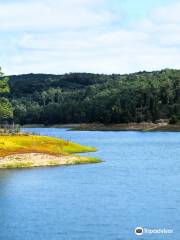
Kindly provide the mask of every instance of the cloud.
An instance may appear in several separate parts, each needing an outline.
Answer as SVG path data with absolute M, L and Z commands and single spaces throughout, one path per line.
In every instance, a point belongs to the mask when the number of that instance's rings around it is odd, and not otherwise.
M 80 28 L 98 26 L 103 24 L 107 24 L 111 22 L 116 20 L 117 16 L 110 12 L 105 8 L 98 7 L 96 11 L 95 8 L 96 5 L 102 6 L 100 5 L 107 1 L 99 0 L 96 1 L 92 0 L 67 0 L 69 1 L 63 0 L 60 1 L 56 0 L 52 1 L 46 0 L 41 0 L 37 1 L 21 2 L 4 3 L 0 3 L 0 29 L 6 31 L 47 31 L 52 30 Z
M 161 7 L 158 8 L 154 11 L 153 12 L 151 17 L 158 23 L 163 24 L 176 24 L 180 23 L 180 2 L 178 1 L 173 4 L 169 5 L 168 5 Z
M 54 73 L 77 72 L 114 73 L 125 73 L 143 70 L 155 70 L 165 68 L 180 68 L 180 34 L 179 23 L 180 1 L 170 5 L 162 6 L 152 11 L 146 18 L 129 25 L 121 25 L 123 20 L 121 11 L 116 11 L 108 6 L 106 0 L 80 0 L 42 1 L 38 0 L 26 3 L 0 4 L 0 31 L 5 32 L 12 32 L 12 37 L 7 39 L 9 47 L 9 55 L 1 54 L 4 65 L 3 66 L 8 73 L 22 73 L 35 72 Z M 5 41 L 1 39 L 1 40 L 5 45 Z

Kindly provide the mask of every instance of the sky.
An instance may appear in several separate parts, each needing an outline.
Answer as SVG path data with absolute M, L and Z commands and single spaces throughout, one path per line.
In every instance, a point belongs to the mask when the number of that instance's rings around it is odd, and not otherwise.
M 158 70 L 166 68 L 180 68 L 180 0 L 72 0 L 0 0 L 0 65 L 6 74 L 39 73 L 50 73 L 59 74 L 72 72 L 113 73 L 119 73 L 121 74 L 142 71 L 149 71 Z

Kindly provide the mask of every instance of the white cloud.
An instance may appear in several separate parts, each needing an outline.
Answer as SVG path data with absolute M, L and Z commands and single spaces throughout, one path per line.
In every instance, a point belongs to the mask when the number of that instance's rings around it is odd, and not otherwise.
M 151 17 L 158 23 L 163 24 L 176 24 L 180 23 L 180 3 L 178 0 L 176 3 L 169 5 L 168 5 L 161 7 L 158 8 L 154 11 L 153 12 Z
M 165 68 L 180 68 L 180 33 L 179 24 L 180 0 L 175 4 L 168 5 L 154 10 L 147 18 L 123 28 L 120 24 L 113 27 L 112 23 L 118 19 L 117 14 L 103 6 L 106 0 L 85 0 L 53 1 L 39 1 L 36 2 L 24 3 L 20 6 L 4 4 L 7 9 L 1 16 L 2 9 L 0 5 L 0 26 L 4 26 L 4 31 L 20 31 L 19 35 L 11 42 L 11 57 L 3 55 L 4 69 L 10 73 L 22 73 L 35 72 L 54 73 L 77 72 L 124 73 L 145 70 L 155 70 Z M 6 20 L 4 25 L 1 25 L 2 19 Z M 14 11 L 10 19 L 8 16 Z M 12 46 L 15 46 L 13 51 Z
M 116 19 L 115 15 L 105 9 L 98 8 L 98 11 L 93 10 L 97 3 L 99 4 L 103 4 L 104 0 L 97 0 L 97 2 L 93 0 L 59 0 L 61 1 L 56 0 L 52 1 L 46 0 L 40 0 L 38 1 L 23 2 L 5 3 L 0 3 L 0 29 L 6 31 L 43 31 L 63 29 L 67 29 L 87 27 L 98 26 L 103 24 L 107 24 L 112 21 Z

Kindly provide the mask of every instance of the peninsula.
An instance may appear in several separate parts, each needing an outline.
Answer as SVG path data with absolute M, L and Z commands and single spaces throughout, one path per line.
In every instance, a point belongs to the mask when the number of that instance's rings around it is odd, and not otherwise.
M 77 153 L 92 152 L 97 150 L 92 147 L 81 146 L 81 145 L 71 142 L 60 139 L 50 137 L 21 134 L 17 135 L 6 135 L 0 136 L 0 169 L 13 168 L 19 168 L 42 167 L 49 166 L 68 165 L 79 164 L 96 163 L 101 162 L 99 159 L 77 155 Z

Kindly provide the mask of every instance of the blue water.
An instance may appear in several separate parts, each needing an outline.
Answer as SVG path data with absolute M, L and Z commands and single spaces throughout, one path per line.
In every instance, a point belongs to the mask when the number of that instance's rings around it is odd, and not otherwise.
M 0 170 L 0 240 L 124 240 L 145 239 L 160 240 L 158 239 L 180 240 L 180 133 L 171 133 L 151 132 L 147 133 L 137 132 L 91 132 L 67 131 L 64 129 L 42 129 L 25 129 L 28 131 L 51 136 L 60 137 L 86 145 L 94 146 L 100 149 L 95 153 L 86 154 L 98 157 L 106 161 L 100 164 L 80 165 L 75 166 L 43 168 L 16 170 Z M 156 234 L 152 235 L 148 234 L 139 237 L 134 234 L 134 229 L 139 226 L 149 228 L 166 228 L 175 230 L 173 234 L 165 235 Z

